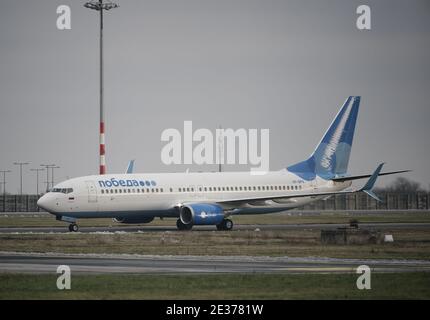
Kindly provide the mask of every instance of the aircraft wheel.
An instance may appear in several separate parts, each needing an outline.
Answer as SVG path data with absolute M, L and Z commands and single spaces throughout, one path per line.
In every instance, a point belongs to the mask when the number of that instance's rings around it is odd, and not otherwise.
M 192 224 L 188 224 L 188 225 L 183 224 L 181 220 L 179 218 L 176 223 L 176 225 L 179 231 L 180 230 L 191 230 L 192 228 Z
M 225 230 L 232 230 L 233 226 L 233 221 L 229 219 L 225 219 L 223 225 L 224 223 Z
M 69 231 L 72 232 L 77 232 L 79 229 L 78 225 L 74 223 L 72 224 L 70 224 L 69 227 Z
M 216 225 L 217 229 L 217 230 L 222 231 L 228 231 L 232 229 L 233 228 L 233 224 L 232 220 L 228 219 L 224 219 L 220 224 Z

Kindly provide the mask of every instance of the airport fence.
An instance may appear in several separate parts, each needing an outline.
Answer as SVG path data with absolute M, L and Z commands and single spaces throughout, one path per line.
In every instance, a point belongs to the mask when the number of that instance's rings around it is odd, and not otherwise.
M 420 193 L 383 193 L 379 192 L 378 195 L 383 201 L 379 202 L 363 193 L 358 193 L 343 195 L 339 195 L 331 197 L 326 200 L 320 200 L 299 208 L 297 210 L 304 210 L 308 211 L 315 210 L 321 211 L 326 210 L 430 210 L 430 193 L 418 192 Z M 45 211 L 37 206 L 38 195 L 6 195 L 4 198 L 3 194 L 0 198 L 0 212 L 34 212 Z
M 378 192 L 377 195 L 382 201 L 380 202 L 363 193 L 357 193 L 342 195 L 337 195 L 326 200 L 320 200 L 302 207 L 298 210 L 380 210 L 430 210 L 430 193 L 421 192 L 417 193 L 392 193 Z
M 40 197 L 37 195 L 8 195 L 0 197 L 0 212 L 35 212 L 44 211 L 37 206 L 37 201 Z

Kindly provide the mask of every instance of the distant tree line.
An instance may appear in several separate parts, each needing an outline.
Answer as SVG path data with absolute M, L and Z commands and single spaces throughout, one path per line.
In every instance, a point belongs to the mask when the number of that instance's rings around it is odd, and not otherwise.
M 426 189 L 421 187 L 420 183 L 404 177 L 398 177 L 390 184 L 384 187 L 380 188 L 376 188 L 376 192 L 404 193 L 426 192 L 428 191 Z

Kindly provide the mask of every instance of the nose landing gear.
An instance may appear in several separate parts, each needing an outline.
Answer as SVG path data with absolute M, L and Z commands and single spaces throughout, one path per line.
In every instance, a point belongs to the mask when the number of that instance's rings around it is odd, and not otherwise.
M 77 224 L 75 223 L 73 223 L 69 225 L 69 231 L 72 232 L 78 232 L 79 228 Z

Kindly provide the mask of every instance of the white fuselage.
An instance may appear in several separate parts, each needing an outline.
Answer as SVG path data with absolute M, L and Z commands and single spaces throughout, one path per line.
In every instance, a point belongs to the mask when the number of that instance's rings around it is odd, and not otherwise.
M 298 207 L 322 198 L 310 196 L 284 199 L 262 200 L 251 200 L 245 203 L 228 203 L 227 200 L 281 196 L 292 194 L 308 193 L 334 192 L 342 190 L 351 185 L 350 182 L 337 183 L 318 178 L 308 182 L 285 170 L 270 172 L 263 175 L 253 175 L 249 172 L 180 173 L 134 174 L 115 174 L 86 176 L 68 180 L 58 184 L 48 193 L 39 200 L 38 205 L 49 212 L 58 216 L 64 216 L 78 218 L 140 216 L 178 217 L 178 212 L 177 208 L 186 203 L 215 203 L 220 202 L 224 210 L 230 210 L 231 214 L 252 214 L 274 212 Z

